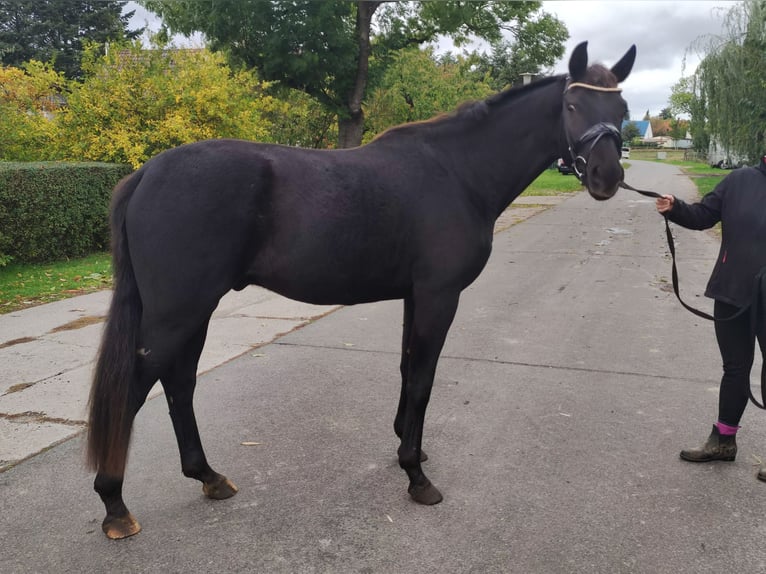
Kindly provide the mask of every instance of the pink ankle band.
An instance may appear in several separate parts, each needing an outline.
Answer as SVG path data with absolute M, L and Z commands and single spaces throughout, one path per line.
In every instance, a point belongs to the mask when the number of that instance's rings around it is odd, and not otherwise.
M 724 423 L 720 421 L 716 422 L 716 427 L 718 428 L 720 435 L 727 436 L 735 435 L 740 427 L 738 426 L 731 426 Z

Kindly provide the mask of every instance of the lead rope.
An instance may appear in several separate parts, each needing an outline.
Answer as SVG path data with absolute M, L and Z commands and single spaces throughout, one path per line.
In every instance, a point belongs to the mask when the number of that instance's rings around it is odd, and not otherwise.
M 676 261 L 676 253 L 674 239 L 670 228 L 667 214 L 662 214 L 664 218 L 666 236 L 667 242 L 672 259 L 672 284 L 675 295 L 682 306 L 694 314 L 707 320 L 723 322 L 732 320 L 742 315 L 749 310 L 751 314 L 751 334 L 754 338 L 757 333 L 759 303 L 762 296 L 762 290 L 766 288 L 766 268 L 762 269 L 755 277 L 755 288 L 752 302 L 733 315 L 726 318 L 716 318 L 709 314 L 695 308 L 683 301 L 680 295 L 678 275 Z M 761 375 L 761 392 L 763 403 L 759 403 L 753 394 L 749 384 L 748 389 L 749 398 L 758 408 L 766 410 L 766 363 L 763 364 Z M 664 197 L 654 191 L 638 189 L 621 180 L 619 187 L 636 192 L 647 197 L 658 198 Z

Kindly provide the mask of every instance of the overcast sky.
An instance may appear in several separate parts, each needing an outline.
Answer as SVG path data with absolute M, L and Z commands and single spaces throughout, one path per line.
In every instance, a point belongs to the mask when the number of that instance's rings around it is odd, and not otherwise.
M 598 61 L 607 65 L 613 65 L 633 43 L 637 45 L 637 59 L 631 75 L 623 85 L 623 94 L 629 106 L 632 119 L 642 119 L 648 109 L 653 117 L 667 106 L 672 86 L 684 75 L 691 75 L 698 63 L 697 53 L 687 51 L 698 37 L 708 34 L 718 35 L 721 31 L 723 19 L 727 11 L 738 2 L 718 0 L 566 0 L 543 2 L 543 9 L 557 16 L 568 28 L 570 35 L 564 58 L 555 66 L 554 73 L 566 73 L 570 51 L 581 41 L 588 40 L 590 61 Z M 139 6 L 131 2 L 127 8 L 137 10 L 132 23 L 135 28 L 148 24 L 150 28 L 156 29 L 160 23 L 155 17 Z M 199 39 L 192 43 L 201 44 Z
M 698 37 L 708 34 L 719 35 L 722 31 L 722 22 L 727 11 L 739 2 L 715 0 L 653 0 L 619 1 L 592 0 L 588 1 L 543 1 L 544 9 L 564 22 L 571 34 L 566 46 L 566 55 L 556 67 L 555 73 L 566 73 L 569 53 L 580 42 L 587 39 L 590 59 L 613 65 L 633 43 L 637 45 L 637 56 L 633 71 L 623 85 L 623 95 L 628 103 L 632 119 L 642 119 L 648 109 L 653 117 L 667 106 L 672 86 L 684 75 L 691 75 L 700 60 L 694 51 L 686 52 Z M 684 57 L 687 65 L 684 71 Z

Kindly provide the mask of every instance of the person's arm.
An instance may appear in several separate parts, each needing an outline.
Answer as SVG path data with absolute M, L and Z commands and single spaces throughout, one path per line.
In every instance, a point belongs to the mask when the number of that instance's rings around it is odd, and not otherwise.
M 721 220 L 722 198 L 729 184 L 727 175 L 711 192 L 707 194 L 698 202 L 690 204 L 672 195 L 665 195 L 656 199 L 656 207 L 659 213 L 666 215 L 670 221 L 687 228 L 696 230 L 709 229 Z

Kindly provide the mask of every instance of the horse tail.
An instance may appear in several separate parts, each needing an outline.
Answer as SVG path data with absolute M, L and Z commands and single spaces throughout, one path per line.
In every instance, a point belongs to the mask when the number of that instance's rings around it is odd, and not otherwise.
M 131 387 L 137 374 L 137 347 L 142 310 L 142 303 L 128 249 L 125 223 L 128 204 L 143 175 L 141 170 L 122 179 L 115 188 L 112 197 L 110 222 L 113 271 L 113 293 L 102 337 L 89 398 L 89 420 L 86 462 L 92 470 L 112 476 L 122 476 L 127 456 L 134 414 L 130 412 L 129 397 Z

